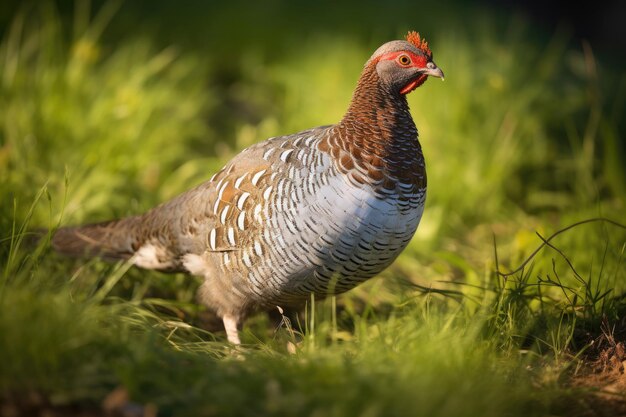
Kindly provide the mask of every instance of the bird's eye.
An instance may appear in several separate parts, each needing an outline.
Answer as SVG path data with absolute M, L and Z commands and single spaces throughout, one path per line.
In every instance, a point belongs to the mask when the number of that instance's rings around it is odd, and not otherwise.
M 406 66 L 410 64 L 411 63 L 411 59 L 406 55 L 400 55 L 398 59 L 398 62 L 402 65 Z

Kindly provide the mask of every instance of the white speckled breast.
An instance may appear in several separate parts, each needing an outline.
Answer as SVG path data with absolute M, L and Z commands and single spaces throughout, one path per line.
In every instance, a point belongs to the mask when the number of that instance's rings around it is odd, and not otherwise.
M 371 184 L 354 184 L 348 176 L 338 171 L 327 153 L 317 152 L 307 155 L 316 159 L 307 167 L 288 171 L 286 176 L 280 175 L 283 171 L 280 158 L 273 164 L 272 171 L 278 173 L 274 187 L 268 194 L 262 209 L 263 246 L 269 252 L 247 272 L 250 289 L 266 304 L 292 304 L 308 299 L 311 292 L 321 295 L 346 291 L 378 273 L 391 264 L 412 238 L 422 216 L 425 197 L 425 189 L 414 195 L 382 195 Z M 411 189 L 400 184 L 399 189 Z

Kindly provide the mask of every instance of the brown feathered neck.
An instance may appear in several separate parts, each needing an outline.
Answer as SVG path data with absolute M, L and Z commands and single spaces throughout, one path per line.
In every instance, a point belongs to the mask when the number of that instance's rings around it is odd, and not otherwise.
M 384 84 L 376 71 L 377 60 L 371 60 L 365 67 L 360 77 L 352 98 L 350 105 L 340 124 L 352 125 L 356 127 L 362 126 L 371 129 L 375 129 L 380 136 L 391 139 L 391 137 L 399 127 L 413 128 L 417 134 L 410 114 L 406 96 L 391 90 L 390 86 Z
M 426 180 L 423 158 L 416 127 L 412 119 L 407 101 L 405 96 L 393 91 L 380 79 L 376 70 L 376 61 L 372 60 L 365 66 L 354 93 L 351 104 L 342 120 L 332 128 L 331 134 L 323 147 L 339 160 L 339 165 L 343 172 L 347 172 L 356 165 L 368 172 L 367 178 L 362 180 L 370 182 L 382 181 L 384 188 L 390 190 L 397 189 L 397 182 L 414 185 L 414 190 L 426 187 Z

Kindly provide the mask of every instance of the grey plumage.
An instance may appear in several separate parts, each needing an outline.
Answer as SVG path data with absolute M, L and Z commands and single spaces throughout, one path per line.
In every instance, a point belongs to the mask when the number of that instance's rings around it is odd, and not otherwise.
M 267 140 L 245 149 L 208 181 L 142 215 L 99 224 L 59 229 L 53 237 L 53 247 L 62 254 L 96 256 L 111 259 L 132 259 L 135 265 L 152 269 L 189 272 L 205 278 L 199 294 L 201 300 L 223 318 L 230 342 L 238 343 L 237 326 L 246 315 L 256 309 L 301 304 L 313 293 L 319 296 L 347 291 L 390 265 L 412 238 L 422 215 L 426 192 L 425 164 L 404 93 L 398 92 L 409 83 L 424 82 L 426 75 L 443 75 L 423 48 L 405 41 L 395 41 L 382 46 L 366 64 L 349 110 L 340 123 Z M 416 65 L 410 68 L 396 63 L 397 58 L 389 55 L 400 51 L 413 59 L 431 63 L 428 68 Z

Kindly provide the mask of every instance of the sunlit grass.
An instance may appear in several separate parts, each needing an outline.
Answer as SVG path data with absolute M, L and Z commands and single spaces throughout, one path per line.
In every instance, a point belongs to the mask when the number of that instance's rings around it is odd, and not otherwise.
M 123 47 L 111 52 L 104 51 L 92 29 L 78 34 L 69 46 L 65 46 L 58 18 L 51 9 L 43 7 L 30 12 L 28 20 L 23 13 L 16 18 L 1 47 L 2 81 L 0 100 L 3 111 L 1 120 L 3 157 L 0 166 L 5 185 L 2 190 L 2 200 L 10 201 L 12 197 L 32 197 L 36 189 L 46 183 L 56 196 L 63 196 L 64 178 L 67 168 L 70 190 L 64 209 L 74 221 L 84 220 L 87 215 L 109 216 L 113 207 L 122 215 L 133 209 L 144 209 L 156 202 L 157 190 L 173 169 L 184 161 L 189 150 L 189 143 L 199 137 L 211 144 L 212 137 L 201 119 L 202 112 L 209 108 L 211 94 L 196 69 L 196 59 L 190 56 L 181 57 L 174 48 L 154 52 L 146 39 L 132 39 Z M 62 211 L 61 199 L 54 198 L 55 213 Z M 138 200 L 128 204 L 130 195 Z M 35 213 L 38 222 L 44 220 Z M 5 214 L 3 223 L 10 217 Z
M 155 47 L 149 38 L 128 33 L 114 48 L 100 39 L 119 4 L 110 1 L 90 21 L 86 10 L 77 5 L 72 36 L 64 36 L 60 18 L 48 4 L 15 17 L 0 46 L 0 199 L 2 276 L 0 286 L 0 355 L 8 360 L 0 369 L 0 400 L 23 404 L 40 395 L 53 405 L 78 404 L 96 409 L 115 387 L 124 387 L 133 402 L 155 405 L 161 415 L 368 415 L 480 416 L 570 414 L 579 406 L 586 410 L 584 392 L 571 388 L 567 382 L 603 321 L 617 322 L 624 310 L 626 232 L 620 224 L 600 221 L 580 225 L 553 238 L 519 271 L 506 277 L 495 272 L 513 271 L 555 232 L 582 219 L 604 216 L 623 223 L 625 180 L 620 153 L 619 106 L 625 92 L 604 87 L 614 75 L 594 58 L 592 51 L 572 48 L 558 31 L 545 43 L 530 38 L 523 20 L 514 20 L 504 35 L 488 16 L 472 27 L 428 34 L 438 64 L 447 73 L 444 84 L 432 79 L 409 97 L 427 160 L 429 179 L 428 204 L 417 236 L 394 265 L 379 277 L 345 295 L 308 305 L 304 313 L 277 328 L 264 314 L 253 317 L 243 329 L 244 347 L 234 352 L 220 332 L 206 331 L 205 311 L 194 303 L 198 280 L 181 274 L 167 275 L 91 260 L 66 260 L 50 252 L 45 232 L 37 245 L 30 232 L 63 224 L 102 220 L 141 212 L 206 179 L 238 150 L 266 138 L 340 120 L 363 64 L 381 40 L 366 46 L 357 36 L 315 33 L 283 46 L 279 55 L 237 43 L 236 62 L 202 56 L 206 51 Z M 219 77 L 234 66 L 239 70 L 226 81 Z

